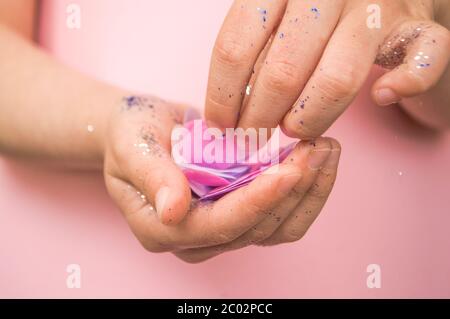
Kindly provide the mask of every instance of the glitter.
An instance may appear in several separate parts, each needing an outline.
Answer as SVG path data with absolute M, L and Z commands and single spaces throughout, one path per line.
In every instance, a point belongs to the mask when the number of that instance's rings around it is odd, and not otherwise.
M 251 91 L 251 87 L 252 89 L 251 85 L 247 85 L 246 90 L 246 94 L 247 96 L 250 95 Z
M 262 20 L 264 24 L 267 20 L 267 10 L 263 8 L 258 7 L 257 10 L 262 16 Z
M 87 130 L 89 133 L 93 133 L 95 129 L 93 125 L 89 124 L 88 126 L 87 124 Z
M 379 65 L 384 68 L 389 69 L 393 69 L 404 63 L 407 55 L 408 47 L 412 44 L 414 40 L 420 36 L 422 29 L 420 28 L 414 28 L 416 29 L 407 30 L 390 38 L 383 46 L 381 46 L 375 60 L 375 64 Z
M 432 66 L 431 65 L 428 60 L 429 60 L 429 56 L 428 55 L 424 55 L 424 52 L 420 51 L 414 58 L 415 61 L 417 61 L 416 67 L 417 69 L 426 68 L 430 66 Z
M 399 176 L 403 176 L 403 172 L 401 171 L 399 171 L 398 174 Z
M 259 7 L 257 9 L 261 14 L 266 15 L 267 14 L 267 10 Z
M 136 143 L 135 142 L 134 147 L 141 149 L 139 150 L 142 150 L 142 155 L 146 156 L 146 155 L 150 154 L 150 149 L 149 144 L 145 143 Z
M 312 11 L 315 15 L 315 17 L 313 18 L 317 19 L 320 15 L 319 9 L 316 7 L 312 7 L 311 9 L 311 13 Z
M 134 96 L 130 96 L 125 98 L 126 100 L 127 105 L 130 106 L 134 105 L 135 101 L 136 101 L 136 97 Z
M 129 110 L 136 108 L 140 111 L 145 107 L 153 109 L 154 107 L 155 106 L 151 103 L 147 103 L 150 101 L 147 97 L 141 96 L 128 96 L 123 98 L 124 103 L 125 101 L 124 109 Z

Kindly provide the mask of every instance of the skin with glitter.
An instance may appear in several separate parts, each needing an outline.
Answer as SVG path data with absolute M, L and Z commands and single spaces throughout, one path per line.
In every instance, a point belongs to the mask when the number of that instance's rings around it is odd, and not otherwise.
M 250 128 L 255 127 L 268 129 L 279 126 L 289 137 L 307 139 L 322 135 L 341 115 L 354 100 L 368 78 L 375 65 L 382 67 L 384 72 L 380 72 L 370 92 L 375 103 L 381 106 L 397 105 L 422 125 L 441 130 L 450 127 L 450 111 L 445 102 L 450 100 L 450 66 L 450 17 L 442 12 L 450 12 L 450 1 L 377 0 L 381 15 L 377 17 L 377 11 L 369 10 L 368 3 L 354 0 L 334 1 L 319 0 L 315 2 L 286 0 L 264 2 L 264 10 L 271 18 L 264 21 L 264 30 L 260 30 L 261 20 L 261 1 L 235 0 L 220 31 L 213 51 L 205 107 L 206 118 L 220 128 L 231 127 Z M 227 87 L 227 94 L 240 92 L 249 84 L 253 85 L 251 94 L 240 99 L 236 93 L 232 99 L 228 99 L 224 92 L 216 90 L 217 86 Z M 421 107 L 420 103 L 425 100 L 432 102 L 432 107 Z M 380 20 L 380 27 L 371 25 L 369 19 Z M 309 97 L 307 107 L 304 102 Z
M 393 69 L 404 63 L 408 51 L 408 47 L 419 37 L 423 31 L 423 26 L 415 28 L 413 31 L 407 31 L 402 34 L 398 34 L 392 37 L 385 43 L 381 46 L 375 60 L 375 64 L 379 65 L 384 68 L 389 69 Z
M 119 208 L 132 231 L 147 250 L 154 252 L 171 252 L 188 262 L 199 262 L 227 251 L 244 248 L 249 245 L 273 245 L 300 240 L 325 204 L 335 181 L 340 154 L 340 143 L 330 138 L 315 138 L 313 142 L 301 140 L 281 165 L 247 185 L 228 194 L 219 200 L 202 204 L 194 201 L 186 177 L 171 158 L 171 134 L 176 125 L 183 122 L 187 107 L 146 95 L 135 94 L 89 77 L 64 66 L 33 42 L 38 17 L 34 0 L 21 1 L 21 7 L 17 6 L 17 0 L 2 0 L 0 7 L 0 94 L 0 150 L 10 156 L 53 163 L 59 162 L 67 166 L 103 172 L 108 193 Z M 370 41 L 366 38 L 368 32 L 360 24 L 366 19 L 363 1 L 313 2 L 320 10 L 320 18 L 314 19 L 308 1 L 282 1 L 241 0 L 235 2 L 223 27 L 224 33 L 238 38 L 219 37 L 212 62 L 206 109 L 208 118 L 222 126 L 221 120 L 232 122 L 222 127 L 248 126 L 273 128 L 281 122 L 288 133 L 311 132 L 309 138 L 319 136 L 354 98 L 372 66 L 379 46 L 389 34 L 401 33 L 398 20 L 388 21 L 383 29 L 371 32 Z M 426 7 L 417 15 L 416 1 L 380 1 L 379 2 L 409 22 L 421 19 L 429 28 L 427 38 L 419 37 L 414 43 L 414 57 L 421 51 L 433 62 L 431 67 L 416 69 L 425 90 L 435 85 L 434 95 L 437 101 L 448 101 L 447 95 L 440 95 L 439 87 L 448 95 L 448 86 L 439 82 L 448 62 L 447 33 L 432 19 L 435 10 L 430 1 L 421 1 Z M 410 97 L 416 94 L 414 82 L 394 69 L 384 79 L 397 75 L 396 81 L 384 85 Z M 431 112 L 426 106 L 420 120 L 428 119 L 433 111 L 444 124 L 449 115 L 436 104 Z M 304 129 L 295 132 L 281 120 L 289 112 L 288 120 L 297 130 L 302 120 Z M 308 103 L 296 113 L 288 111 L 307 97 Z M 248 107 L 240 113 L 240 102 L 248 97 Z M 211 112 L 211 101 L 215 101 L 218 123 Z M 249 97 L 244 94 L 250 78 L 253 84 Z M 279 28 L 286 36 L 281 39 L 273 36 Z M 87 124 L 95 128 L 94 134 L 87 134 Z M 4 12 L 19 19 L 4 19 Z M 341 53 L 339 61 L 331 59 L 337 52 Z M 235 54 L 232 48 L 242 48 L 241 54 Z M 224 39 L 236 45 L 223 45 Z M 258 56 L 266 48 L 258 65 Z M 354 46 L 355 40 L 365 45 Z M 320 90 L 328 84 L 326 92 Z

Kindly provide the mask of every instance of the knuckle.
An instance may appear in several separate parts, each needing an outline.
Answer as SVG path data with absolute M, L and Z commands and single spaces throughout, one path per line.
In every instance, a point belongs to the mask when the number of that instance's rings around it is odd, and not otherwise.
M 342 144 L 341 146 L 340 142 L 333 138 L 327 138 L 329 139 L 332 146 L 333 151 L 339 151 L 339 153 L 342 149 Z
M 252 243 L 254 243 L 262 241 L 269 237 L 271 234 L 270 232 L 266 230 L 262 230 L 255 228 L 253 228 L 250 233 L 249 240 L 248 242 L 251 244 Z
M 205 118 L 212 121 L 216 124 L 226 128 L 231 127 L 235 127 L 237 119 L 239 115 L 240 107 L 239 109 L 240 104 L 233 103 L 225 96 L 219 92 L 215 92 L 208 95 L 206 99 Z
M 283 242 L 290 243 L 298 241 L 303 238 L 304 234 L 305 236 L 306 231 L 302 230 L 297 230 L 292 228 L 284 231 L 283 232 L 281 236 L 281 241 Z
M 165 252 L 172 251 L 175 246 L 170 239 L 169 236 L 163 234 L 155 235 L 156 234 L 145 227 L 138 229 L 134 229 L 133 232 L 135 233 L 138 240 L 143 247 L 148 251 L 154 253 L 160 253 Z
M 161 253 L 171 251 L 166 246 L 160 243 L 154 241 L 144 240 L 140 240 L 141 245 L 148 251 L 154 253 Z
M 129 154 L 130 150 L 130 145 L 122 138 L 117 138 L 113 137 L 116 142 L 113 145 L 111 149 L 113 155 L 116 160 L 122 161 L 128 156 L 125 154 Z
M 214 232 L 210 237 L 209 242 L 215 245 L 225 244 L 230 242 L 234 240 L 237 236 L 234 230 L 230 229 L 226 230 L 222 230 Z
M 323 97 L 329 102 L 337 102 L 342 99 L 347 100 L 351 99 L 356 92 L 357 82 L 355 74 L 355 70 L 351 66 L 345 67 L 347 68 L 336 69 L 325 72 L 321 75 L 320 81 L 318 87 Z
M 216 43 L 214 49 L 214 57 L 220 62 L 224 64 L 234 66 L 238 66 L 244 64 L 248 59 L 248 55 L 247 50 L 244 46 L 239 40 L 239 35 L 231 32 L 228 32 L 223 34 Z
M 259 177 L 259 182 L 261 182 L 264 186 L 258 190 L 251 190 L 248 188 L 244 188 L 242 194 L 242 202 L 246 202 L 245 203 L 242 208 L 247 215 L 253 215 L 256 217 L 262 214 L 266 215 L 270 213 L 275 204 L 272 200 L 274 199 L 267 196 L 269 192 L 271 193 L 277 191 L 277 185 L 279 178 L 279 176 L 272 178 L 268 176 L 263 177 Z
M 230 227 L 226 227 L 223 222 L 216 219 L 211 218 L 207 218 L 207 222 L 206 222 L 204 230 L 203 235 L 200 235 L 198 242 L 195 244 L 198 246 L 205 246 L 203 245 L 212 246 L 216 246 L 228 243 L 237 237 L 237 230 Z
M 212 118 L 222 120 L 225 118 L 233 117 L 237 116 L 239 109 L 233 104 L 228 101 L 223 100 L 226 98 L 223 95 L 215 93 L 216 94 L 210 94 L 207 98 L 206 103 L 209 107 L 205 108 L 205 116 L 208 118 Z
M 288 116 L 281 126 L 282 131 L 288 136 L 294 138 L 300 138 L 306 140 L 310 140 L 319 137 L 323 133 L 323 129 L 320 129 L 313 125 L 309 125 L 308 123 L 299 122 L 299 119 L 295 116 Z
M 323 188 L 322 192 L 327 193 L 329 193 L 331 190 L 333 186 L 333 183 L 337 176 L 337 167 L 333 168 L 322 167 L 320 170 L 320 173 L 323 177 L 327 184 L 324 186 L 321 187 Z
M 296 199 L 300 199 L 304 197 L 305 195 L 305 187 L 304 183 L 300 183 L 296 185 L 295 185 L 291 191 L 290 196 L 290 198 Z
M 312 186 L 308 192 L 308 195 L 319 200 L 323 201 L 327 199 L 331 190 L 332 184 L 333 183 L 328 183 L 325 185 L 320 185 L 316 183 L 312 185 Z
M 300 85 L 301 79 L 298 71 L 296 66 L 288 62 L 273 62 L 268 65 L 266 65 L 266 69 L 264 78 L 263 86 L 272 91 L 276 93 L 289 93 L 293 92 L 297 93 L 300 89 Z

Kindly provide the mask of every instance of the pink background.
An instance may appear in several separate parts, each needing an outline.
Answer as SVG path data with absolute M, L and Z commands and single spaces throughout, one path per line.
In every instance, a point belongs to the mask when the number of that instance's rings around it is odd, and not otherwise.
M 270 248 L 249 248 L 224 255 L 199 265 L 185 264 L 169 254 L 160 255 L 147 253 L 135 239 L 118 211 L 109 199 L 100 175 L 44 171 L 33 166 L 0 159 L 0 297 L 318 297 L 450 297 L 450 210 L 449 189 L 450 135 L 436 135 L 413 124 L 395 108 L 376 108 L 366 97 L 367 87 L 327 134 L 341 140 L 343 152 L 339 178 L 334 191 L 322 214 L 302 242 Z M 143 0 L 125 1 L 99 0 L 71 1 L 44 1 L 41 34 L 43 45 L 58 59 L 89 74 L 125 87 L 191 103 L 199 106 L 203 103 L 211 48 L 231 0 L 153 1 Z M 74 31 L 66 27 L 66 6 L 70 3 L 79 3 L 82 10 L 82 28 Z M 67 289 L 66 284 L 66 265 L 79 263 L 82 271 L 82 289 Z M 373 263 L 380 264 L 382 272 L 382 289 L 368 289 L 366 285 L 366 266 Z

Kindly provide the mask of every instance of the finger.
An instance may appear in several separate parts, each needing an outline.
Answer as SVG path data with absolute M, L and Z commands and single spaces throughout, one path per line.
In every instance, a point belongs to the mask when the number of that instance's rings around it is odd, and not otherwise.
M 286 0 L 272 1 L 250 0 L 235 0 L 225 20 L 215 44 L 211 60 L 205 107 L 205 115 L 207 119 L 223 129 L 235 127 L 246 86 L 251 76 L 253 67 L 260 53 L 263 49 L 284 12 Z
M 450 31 L 441 25 L 428 21 L 422 22 L 414 21 L 410 21 L 397 28 L 382 47 L 377 59 L 379 65 L 383 67 L 391 70 L 376 81 L 372 88 L 372 95 L 375 102 L 379 105 L 388 105 L 400 102 L 402 98 L 412 97 L 423 93 L 427 91 L 437 83 L 448 66 L 450 55 Z
M 255 84 L 257 78 L 266 58 L 273 40 L 273 33 L 272 35 L 267 42 L 266 45 L 259 55 L 256 61 L 252 71 L 252 74 L 246 88 L 244 97 L 240 110 L 239 116 L 244 113 L 249 100 L 251 95 L 252 90 Z
M 216 202 L 199 202 L 191 209 L 188 217 L 175 228 L 166 227 L 162 225 L 153 225 L 154 233 L 157 238 L 163 238 L 162 243 L 181 249 L 204 247 L 227 243 L 237 238 L 264 219 L 272 210 L 288 197 L 293 187 L 297 185 L 302 176 L 301 168 L 290 163 L 283 163 L 272 167 L 249 184 L 228 194 Z M 141 224 L 147 222 L 138 216 L 132 223 Z
M 225 244 L 202 248 L 190 249 L 174 252 L 178 257 L 189 262 L 200 262 L 225 252 L 243 248 L 249 245 L 255 244 L 271 236 L 290 213 L 298 204 L 314 182 L 322 165 L 326 160 L 331 150 L 331 143 L 330 139 L 320 138 L 313 143 L 309 142 L 300 142 L 290 155 L 284 162 L 297 166 L 301 169 L 303 176 L 299 183 L 294 187 L 285 200 L 272 210 L 267 215 L 261 222 L 251 228 L 245 233 L 231 242 Z
M 170 154 L 170 139 L 171 129 L 176 123 L 169 105 L 163 103 L 157 104 L 151 101 L 141 100 L 141 104 L 152 103 L 152 108 L 140 108 L 144 110 L 134 109 L 126 110 L 129 120 L 126 127 L 127 133 L 122 136 L 113 137 L 116 142 L 113 148 L 115 162 L 120 163 L 120 169 L 106 173 L 128 182 L 141 192 L 143 197 L 155 207 L 160 221 L 165 224 L 176 224 L 180 222 L 187 212 L 191 198 L 191 191 L 187 180 L 183 173 L 172 160 Z M 155 117 L 155 124 L 149 124 L 147 117 Z
M 362 28 L 361 24 L 366 22 L 360 16 L 359 10 L 355 10 L 344 16 L 331 37 L 320 61 L 296 103 L 283 119 L 282 128 L 285 133 L 291 137 L 312 138 L 322 135 L 326 130 L 346 108 L 350 104 L 365 81 L 372 67 L 378 48 L 378 44 L 382 42 L 384 32 L 374 29 Z
M 172 247 L 176 249 L 183 249 L 216 245 L 231 241 L 262 220 L 273 207 L 286 197 L 289 191 L 301 177 L 301 173 L 294 165 L 284 164 L 277 167 L 277 173 L 261 175 L 251 183 L 227 195 L 216 202 L 195 202 L 187 218 L 181 223 L 175 227 L 168 227 L 157 222 L 155 218 L 150 218 L 145 214 L 133 214 L 129 216 L 128 221 L 132 228 L 137 229 L 139 233 L 138 238 L 151 241 L 157 238 L 162 245 Z
M 131 230 L 147 250 L 155 253 L 166 252 L 172 248 L 161 244 L 156 240 L 146 235 L 154 232 L 147 226 L 159 223 L 159 221 L 154 208 L 146 199 L 141 192 L 129 183 L 113 176 L 109 174 L 105 174 L 105 179 L 108 192 L 116 204 L 127 220 Z M 135 216 L 140 216 L 140 220 L 145 220 L 146 222 L 136 225 L 128 221 L 135 219 Z M 153 220 L 153 223 L 149 223 L 148 220 Z
M 261 70 L 258 75 L 246 108 L 239 120 L 239 126 L 245 129 L 251 127 L 276 128 L 297 99 L 318 62 L 339 18 L 342 7 L 343 1 L 337 1 L 331 6 L 325 1 L 289 1 L 286 12 L 278 29 Z
M 286 219 L 280 227 L 268 238 L 260 243 L 262 245 L 273 245 L 282 243 L 293 242 L 301 239 L 319 214 L 326 202 L 330 194 L 335 182 L 337 174 L 337 169 L 341 152 L 341 148 L 338 142 L 333 139 L 331 153 L 324 165 L 321 169 L 315 182 L 311 188 L 297 207 Z

